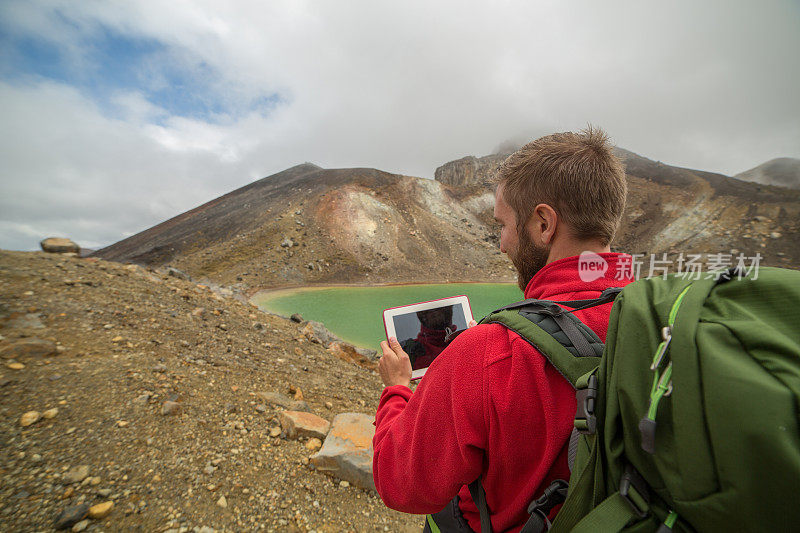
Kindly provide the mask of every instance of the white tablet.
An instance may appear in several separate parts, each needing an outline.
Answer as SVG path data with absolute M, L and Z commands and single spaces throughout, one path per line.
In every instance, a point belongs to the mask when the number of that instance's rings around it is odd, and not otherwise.
M 387 338 L 395 336 L 412 362 L 412 380 L 420 379 L 432 362 L 454 337 L 464 330 L 473 318 L 468 298 L 464 295 L 457 296 L 386 309 L 383 314 Z

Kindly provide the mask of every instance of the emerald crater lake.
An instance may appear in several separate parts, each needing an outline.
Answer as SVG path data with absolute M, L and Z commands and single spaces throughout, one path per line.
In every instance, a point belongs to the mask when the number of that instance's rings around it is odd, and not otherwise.
M 393 285 L 366 287 L 361 286 L 307 287 L 258 292 L 250 300 L 264 311 L 287 316 L 298 312 L 306 320 L 322 322 L 331 332 L 345 341 L 360 347 L 377 350 L 385 335 L 382 313 L 384 309 L 430 300 L 465 294 L 469 299 L 474 319 L 478 320 L 495 309 L 522 299 L 523 295 L 515 283 L 452 283 L 440 284 Z

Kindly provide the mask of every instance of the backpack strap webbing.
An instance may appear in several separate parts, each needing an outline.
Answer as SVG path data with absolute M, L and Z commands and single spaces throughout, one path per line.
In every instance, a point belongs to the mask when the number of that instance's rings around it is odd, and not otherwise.
M 513 331 L 544 355 L 553 366 L 575 387 L 579 378 L 598 367 L 604 344 L 597 335 L 570 312 L 565 311 L 553 302 L 537 300 L 510 309 L 506 308 L 492 313 L 480 321 L 481 324 L 498 323 Z
M 621 288 L 606 289 L 597 299 L 556 302 L 547 300 L 529 299 L 500 308 L 482 319 L 479 324 L 498 323 L 515 332 L 535 348 L 576 388 L 579 379 L 598 368 L 604 345 L 598 335 L 571 313 L 575 311 L 612 302 L 622 290 Z M 467 486 L 481 516 L 481 533 L 492 533 L 490 518 L 485 492 L 480 477 Z M 522 530 L 540 533 L 550 524 L 533 510 L 531 517 Z M 571 471 L 578 445 L 578 432 L 573 430 L 568 445 L 569 466 Z M 531 503 L 530 508 L 534 508 L 540 498 Z M 571 311 L 563 309 L 561 305 L 572 307 Z

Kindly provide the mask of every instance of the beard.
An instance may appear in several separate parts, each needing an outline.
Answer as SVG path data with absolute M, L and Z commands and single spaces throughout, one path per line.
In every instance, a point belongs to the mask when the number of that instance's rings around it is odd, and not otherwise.
M 509 254 L 510 258 L 518 273 L 518 285 L 524 293 L 532 278 L 546 265 L 550 250 L 550 246 L 538 246 L 533 243 L 528 234 L 526 228 L 519 232 L 519 238 L 517 251 L 513 255 Z

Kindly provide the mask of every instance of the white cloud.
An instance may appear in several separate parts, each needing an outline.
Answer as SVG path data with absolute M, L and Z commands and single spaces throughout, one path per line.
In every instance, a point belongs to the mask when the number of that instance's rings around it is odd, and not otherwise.
M 508 138 L 531 138 L 550 131 L 583 128 L 589 121 L 605 128 L 619 145 L 651 158 L 683 166 L 734 174 L 776 156 L 800 157 L 800 65 L 794 56 L 800 47 L 800 7 L 790 1 L 640 2 L 412 2 L 203 2 L 143 0 L 129 3 L 7 2 L 0 15 L 15 22 L 15 32 L 57 41 L 82 69 L 90 36 L 104 28 L 115 33 L 158 41 L 167 47 L 142 74 L 155 86 L 168 63 L 193 72 L 213 73 L 202 80 L 229 112 L 209 120 L 172 116 L 133 88 L 108 96 L 114 114 L 74 88 L 45 80 L 0 84 L 1 156 L 0 186 L 3 227 L 0 246 L 19 249 L 36 246 L 31 233 L 62 230 L 78 241 L 107 244 L 250 181 L 307 160 L 328 167 L 368 166 L 431 178 L 437 165 L 467 154 L 483 155 Z M 282 99 L 271 108 L 249 110 L 252 100 L 275 94 Z M 79 216 L 96 224 L 77 224 Z

